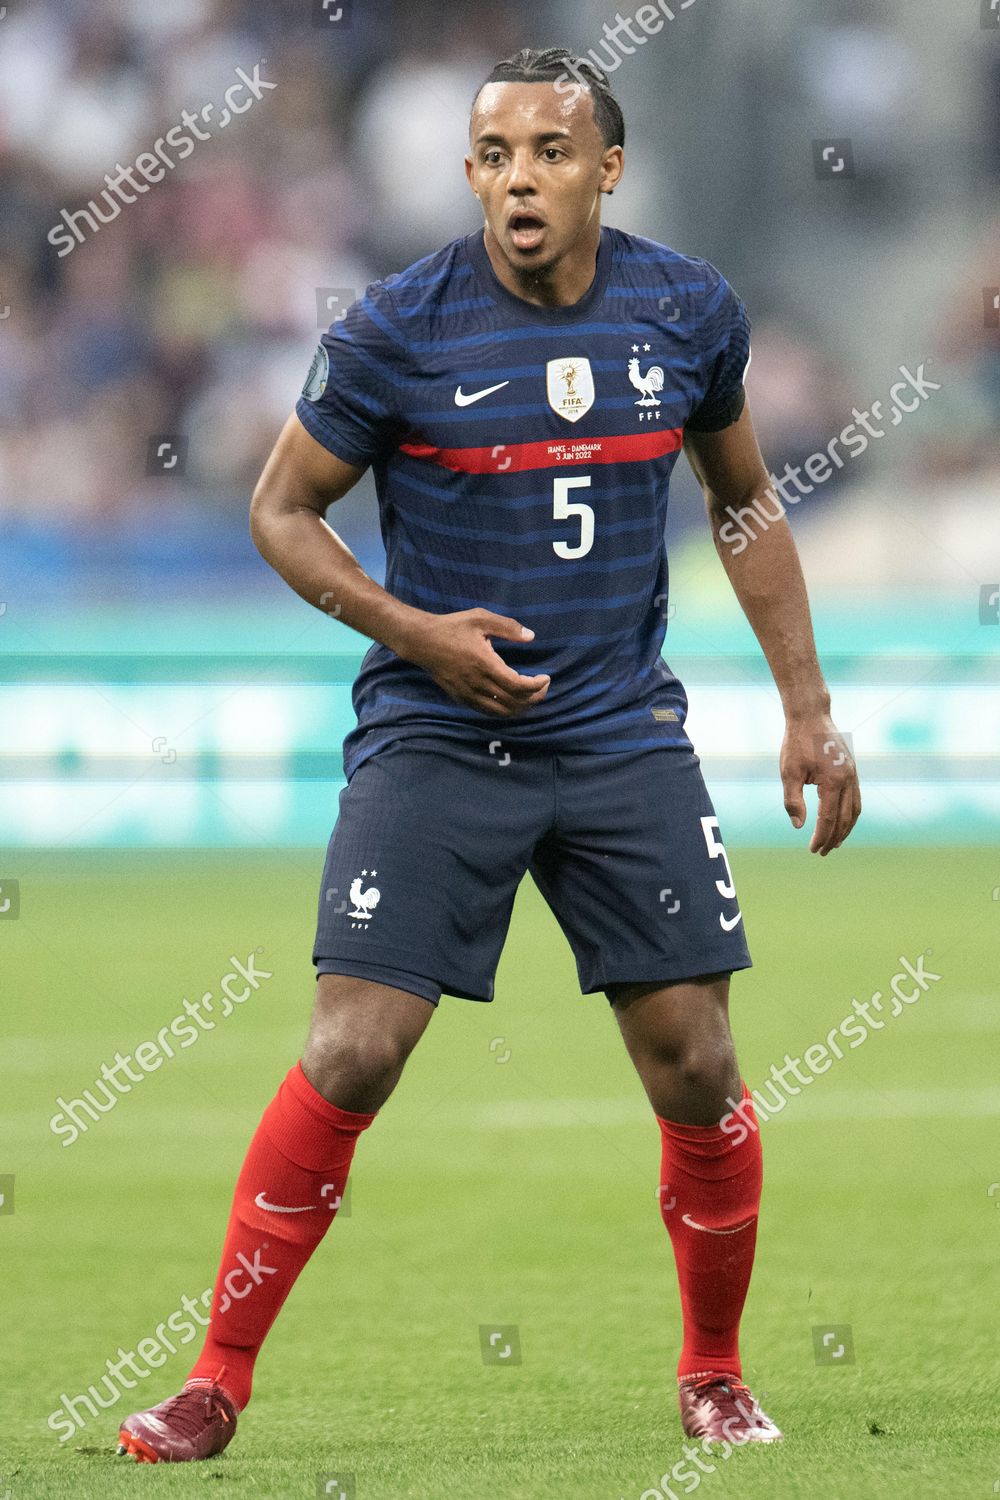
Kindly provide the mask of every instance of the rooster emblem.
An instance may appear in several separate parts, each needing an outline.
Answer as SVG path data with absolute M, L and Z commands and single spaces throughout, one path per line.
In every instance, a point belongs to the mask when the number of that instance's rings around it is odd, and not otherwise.
M 644 375 L 640 374 L 638 358 L 634 357 L 628 360 L 628 372 L 630 383 L 642 394 L 635 404 L 644 407 L 661 405 L 655 393 L 663 389 L 664 383 L 664 372 L 661 366 L 655 365 Z
M 375 886 L 370 886 L 367 890 L 363 890 L 363 877 L 369 875 L 368 871 L 364 870 L 361 876 L 354 878 L 350 888 L 350 898 L 353 904 L 353 908 L 349 915 L 358 921 L 368 922 L 380 900 L 380 891 Z M 372 876 L 377 872 L 371 871 Z

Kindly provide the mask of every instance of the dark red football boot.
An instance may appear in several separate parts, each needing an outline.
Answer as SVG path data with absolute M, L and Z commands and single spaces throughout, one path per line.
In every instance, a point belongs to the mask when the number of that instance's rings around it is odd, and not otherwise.
M 687 1436 L 739 1445 L 749 1442 L 773 1442 L 782 1440 L 783 1434 L 762 1409 L 747 1385 L 733 1374 L 706 1372 L 685 1377 L 678 1382 L 678 1397 L 683 1429 Z
M 223 1451 L 235 1433 L 238 1410 L 229 1395 L 218 1385 L 195 1383 L 184 1387 L 181 1392 L 149 1410 L 128 1417 L 120 1428 L 118 1454 L 128 1454 L 140 1463 L 197 1461 L 214 1457 Z

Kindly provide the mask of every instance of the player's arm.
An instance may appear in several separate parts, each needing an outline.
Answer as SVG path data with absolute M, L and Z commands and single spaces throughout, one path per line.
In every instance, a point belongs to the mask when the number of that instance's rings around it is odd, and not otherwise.
M 804 579 L 789 525 L 784 517 L 758 531 L 755 539 L 738 548 L 722 534 L 731 513 L 765 495 L 770 483 L 754 432 L 747 403 L 736 421 L 718 431 L 686 431 L 684 448 L 704 494 L 715 545 L 740 604 L 764 652 L 782 700 L 786 721 L 780 764 L 786 810 L 797 829 L 805 822 L 804 784 L 817 784 L 820 808 L 809 849 L 824 856 L 839 846 L 851 831 L 862 809 L 856 767 L 830 716 L 830 696 L 818 662 Z M 761 506 L 770 517 L 772 506 Z
M 533 632 L 511 619 L 482 609 L 442 615 L 417 609 L 393 597 L 365 573 L 349 548 L 324 519 L 328 507 L 348 493 L 366 471 L 341 459 L 314 439 L 294 414 L 287 421 L 256 485 L 250 509 L 250 534 L 261 555 L 304 600 L 425 669 L 444 691 L 456 700 L 501 717 L 516 715 L 545 696 L 550 682 L 548 676 L 522 676 L 507 665 L 490 644 L 490 636 L 517 641 L 532 639 Z

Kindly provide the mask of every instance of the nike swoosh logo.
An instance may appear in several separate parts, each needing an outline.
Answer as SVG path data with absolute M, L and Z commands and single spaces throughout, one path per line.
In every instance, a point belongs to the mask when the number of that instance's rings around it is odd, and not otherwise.
M 456 390 L 454 399 L 457 406 L 465 407 L 504 387 L 511 382 L 507 380 L 475 393 L 464 394 L 460 385 Z
M 753 1217 L 732 1228 L 714 1229 L 696 1222 L 691 1216 L 686 1213 L 682 1215 L 683 1222 L 693 1228 L 701 1231 L 719 1235 L 727 1235 L 736 1233 L 748 1227 L 755 1222 Z
M 313 1205 L 299 1206 L 281 1206 L 272 1204 L 267 1201 L 263 1192 L 259 1192 L 255 1198 L 255 1204 L 262 1210 L 279 1213 L 294 1213 L 312 1210 Z
M 724 931 L 731 931 L 742 918 L 742 914 L 739 910 L 732 919 L 728 921 L 721 913 L 719 920 Z

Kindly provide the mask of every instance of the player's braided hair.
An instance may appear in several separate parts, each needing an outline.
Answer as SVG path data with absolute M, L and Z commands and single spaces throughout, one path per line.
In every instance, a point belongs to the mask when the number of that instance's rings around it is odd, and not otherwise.
M 524 48 L 512 56 L 496 63 L 489 76 L 480 88 L 491 82 L 565 82 L 567 87 L 584 86 L 591 92 L 595 120 L 607 147 L 624 145 L 625 128 L 622 110 L 611 90 L 606 74 L 591 59 L 577 57 L 563 46 L 545 49 Z

